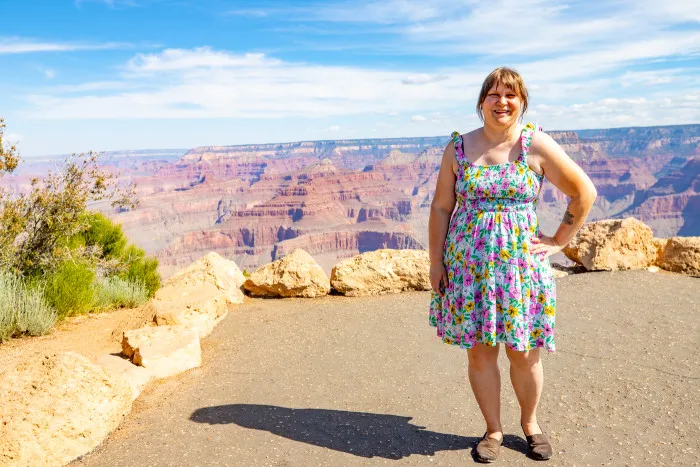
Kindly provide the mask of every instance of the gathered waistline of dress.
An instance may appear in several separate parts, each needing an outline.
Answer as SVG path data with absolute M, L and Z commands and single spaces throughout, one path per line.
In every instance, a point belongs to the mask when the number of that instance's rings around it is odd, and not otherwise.
M 464 199 L 460 205 L 459 209 L 463 211 L 470 210 L 478 212 L 535 212 L 535 205 L 530 201 L 520 201 L 497 199 L 490 199 L 486 198 L 480 199 L 475 199 Z

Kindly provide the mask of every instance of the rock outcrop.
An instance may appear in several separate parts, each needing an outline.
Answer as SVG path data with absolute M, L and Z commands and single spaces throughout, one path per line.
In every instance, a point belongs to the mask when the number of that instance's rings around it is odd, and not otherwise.
M 205 337 L 211 332 L 217 321 L 226 314 L 229 305 L 243 303 L 244 295 L 241 287 L 245 278 L 236 263 L 225 259 L 216 253 L 211 252 L 185 269 L 172 276 L 147 304 L 153 310 L 155 322 L 159 325 L 183 325 L 197 328 L 201 337 Z
M 314 258 L 302 249 L 296 249 L 283 258 L 263 266 L 258 269 L 244 282 L 243 286 L 252 296 L 267 297 L 314 297 L 326 295 L 330 290 L 329 278 Z
M 142 328 L 124 332 L 122 343 L 122 351 L 124 355 L 129 356 L 134 364 L 146 368 L 154 377 L 163 378 L 184 372 L 189 369 L 201 366 L 201 350 L 199 336 L 197 329 L 193 327 L 179 326 L 150 326 Z
M 0 464 L 4 466 L 53 466 L 64 465 L 95 448 L 110 432 L 114 430 L 130 410 L 132 402 L 132 388 L 123 380 L 108 374 L 99 366 L 92 363 L 84 356 L 71 352 L 47 356 L 39 361 L 20 362 L 15 368 L 3 371 L 0 376 Z
M 589 271 L 600 270 L 622 270 L 646 268 L 656 262 L 657 251 L 653 242 L 653 232 L 647 225 L 634 218 L 627 218 L 620 220 L 606 220 L 588 223 L 583 226 L 576 236 L 564 249 L 564 254 L 570 259 L 582 265 Z
M 695 276 L 700 276 L 700 237 L 674 237 L 667 240 L 661 252 L 658 264 L 661 268 L 670 271 Z
M 369 252 L 338 262 L 331 272 L 331 285 L 333 289 L 342 294 L 348 296 L 372 295 L 388 293 L 396 293 L 411 290 L 427 290 L 431 289 L 429 275 L 429 256 L 427 251 L 421 250 L 397 250 L 382 249 L 375 251 Z

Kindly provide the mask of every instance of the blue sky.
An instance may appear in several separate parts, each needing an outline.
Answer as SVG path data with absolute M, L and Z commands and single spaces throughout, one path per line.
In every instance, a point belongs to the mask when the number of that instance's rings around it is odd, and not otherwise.
M 700 2 L 685 0 L 608 0 L 604 1 L 506 0 L 356 0 L 352 1 L 100 0 L 1 0 L 3 25 L 0 29 L 0 114 L 8 124 L 6 139 L 18 143 L 24 157 L 94 150 L 168 148 L 323 139 L 447 135 L 453 130 L 466 131 L 479 124 L 473 107 L 483 78 L 496 66 L 509 65 L 521 72 L 531 93 L 529 118 L 552 130 L 700 123 Z

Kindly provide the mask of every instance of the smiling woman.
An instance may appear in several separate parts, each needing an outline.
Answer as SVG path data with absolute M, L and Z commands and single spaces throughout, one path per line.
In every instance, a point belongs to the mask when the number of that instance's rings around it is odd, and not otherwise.
M 520 74 L 509 68 L 497 68 L 484 80 L 477 104 L 477 113 L 485 125 L 464 135 L 455 132 L 444 152 L 429 218 L 430 276 L 433 292 L 428 320 L 444 343 L 467 349 L 469 381 L 486 422 L 486 432 L 474 450 L 477 460 L 490 463 L 497 459 L 503 438 L 500 417 L 500 376 L 497 360 L 500 342 L 504 344 L 511 364 L 511 380 L 521 408 L 521 426 L 527 438 L 529 457 L 541 460 L 550 459 L 553 450 L 537 422 L 536 411 L 543 384 L 543 373 L 539 350 L 544 348 L 551 352 L 555 351 L 554 334 L 556 298 L 554 281 L 548 258 L 572 239 L 585 220 L 597 193 L 588 177 L 555 142 L 535 124 L 521 125 L 528 103 L 528 93 Z M 535 207 L 545 177 L 571 199 L 564 221 L 553 237 L 540 234 Z

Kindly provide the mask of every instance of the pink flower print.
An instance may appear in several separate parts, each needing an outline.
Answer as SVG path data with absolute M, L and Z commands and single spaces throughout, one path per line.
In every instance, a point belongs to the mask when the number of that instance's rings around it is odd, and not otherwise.
M 496 328 L 498 333 L 500 334 L 505 332 L 505 324 L 501 321 L 500 320 L 497 324 Z
M 476 188 L 476 193 L 477 197 L 482 197 L 484 196 L 484 192 L 482 187 L 480 186 Z
M 512 287 L 509 291 L 509 298 L 519 300 L 521 297 L 521 292 L 519 288 L 517 287 Z
M 496 239 L 496 243 L 499 248 L 503 248 L 505 244 L 505 240 L 503 236 L 498 236 Z
M 490 187 L 490 191 L 493 196 L 497 191 L 498 189 L 498 185 L 494 182 L 493 182 Z
M 499 286 L 496 286 L 496 293 L 497 297 L 501 300 L 505 299 L 504 298 L 505 293 L 503 288 Z
M 475 243 L 475 247 L 477 251 L 481 251 L 484 249 L 485 245 L 485 241 L 483 238 L 479 238 Z
M 501 187 L 506 190 L 509 188 L 510 184 L 509 180 L 507 179 L 503 179 L 501 183 Z
M 462 243 L 463 240 L 465 235 L 464 232 L 459 232 L 456 237 L 456 243 Z
M 506 168 L 505 166 L 500 169 L 499 174 L 500 177 L 505 177 L 507 172 L 507 166 Z
M 515 275 L 512 270 L 508 270 L 505 276 L 506 283 L 508 284 L 512 284 L 514 283 Z
M 524 184 L 520 184 L 516 189 L 517 193 L 522 195 L 523 193 L 524 195 L 525 191 L 526 188 Z
M 494 328 L 494 323 L 491 321 L 485 321 L 484 326 L 484 331 L 489 333 L 493 332 Z
M 487 295 L 487 300 L 491 301 L 495 301 L 496 297 L 496 294 L 494 290 L 490 289 L 489 288 Z
M 487 254 L 487 261 L 489 262 L 493 262 L 499 256 L 494 252 Z
M 466 222 L 468 223 L 472 221 L 473 219 L 473 213 L 471 212 L 469 212 L 466 217 Z
M 472 236 L 475 237 L 479 237 L 481 233 L 481 229 L 479 226 L 475 226 L 475 227 L 473 230 Z
M 472 322 L 476 322 L 478 317 L 476 311 L 472 311 L 470 314 L 470 319 Z
M 552 335 L 552 328 L 550 324 L 549 323 L 545 323 L 543 329 L 544 327 L 544 332 L 545 336 L 549 336 Z
M 516 172 L 516 166 L 513 164 L 512 164 L 508 166 L 508 169 L 511 174 Z
M 468 346 L 473 346 L 475 343 L 475 336 L 470 334 L 466 336 L 464 344 Z
M 476 290 L 474 295 L 475 299 L 475 302 L 481 302 L 483 297 L 482 294 L 480 290 Z
M 534 323 L 530 322 L 528 324 L 528 333 L 532 333 L 534 329 Z
M 537 347 L 543 347 L 544 345 L 544 340 L 542 338 L 538 338 L 540 339 L 537 339 L 536 344 Z
M 508 231 L 513 229 L 512 225 L 512 221 L 510 217 L 505 217 L 505 225 Z
M 523 258 L 518 258 L 517 262 L 518 266 L 521 270 L 524 269 L 526 269 L 528 265 L 527 266 L 527 261 Z
M 445 333 L 445 329 L 440 327 L 438 327 L 437 332 L 437 336 L 440 337 L 444 337 Z
M 465 273 L 463 281 L 463 284 L 467 286 L 471 286 L 473 284 L 474 280 L 473 276 L 470 273 L 466 272 Z
M 515 332 L 515 336 L 519 339 L 522 339 L 524 336 L 524 332 L 522 328 L 518 327 Z

